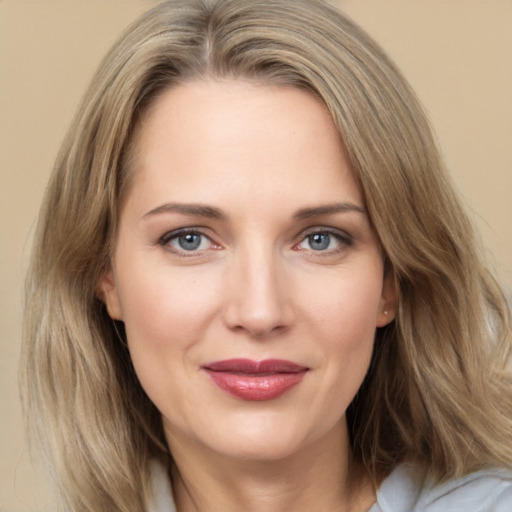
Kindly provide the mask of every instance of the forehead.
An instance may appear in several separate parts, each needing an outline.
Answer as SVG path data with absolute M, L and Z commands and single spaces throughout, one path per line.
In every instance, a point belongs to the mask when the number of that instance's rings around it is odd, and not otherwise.
M 325 105 L 310 93 L 296 88 L 261 85 L 239 80 L 191 81 L 168 89 L 159 95 L 144 114 L 136 129 L 132 145 L 132 184 L 134 189 L 143 189 L 164 201 L 166 194 L 181 194 L 180 200 L 207 201 L 216 193 L 220 199 L 230 191 L 236 190 L 245 195 L 260 194 L 262 200 L 267 199 L 292 201 L 301 198 L 318 202 L 323 194 L 326 200 L 342 200 L 339 195 L 343 189 L 354 200 L 362 201 L 342 140 Z

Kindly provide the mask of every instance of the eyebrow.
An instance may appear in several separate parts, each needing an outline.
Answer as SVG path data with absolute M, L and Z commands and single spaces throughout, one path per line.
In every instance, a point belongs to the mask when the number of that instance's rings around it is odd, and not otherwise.
M 165 213 L 175 213 L 190 216 L 209 218 L 219 220 L 226 220 L 227 216 L 223 211 L 215 207 L 203 204 L 166 203 L 155 208 L 143 215 L 143 218 Z M 302 220 L 317 216 L 348 212 L 354 212 L 366 214 L 365 209 L 355 204 L 343 202 L 345 203 L 336 203 L 314 207 L 308 207 L 299 209 L 293 216 L 293 220 Z
M 184 215 L 224 220 L 228 217 L 219 209 L 208 205 L 200 204 L 166 203 L 151 210 L 142 216 L 143 218 L 164 213 L 176 213 Z
M 317 216 L 348 212 L 355 212 L 363 214 L 366 214 L 366 210 L 362 207 L 355 204 L 345 202 L 343 203 L 335 203 L 326 205 L 322 205 L 317 207 L 303 208 L 298 210 L 293 217 L 296 220 L 302 220 L 313 217 Z

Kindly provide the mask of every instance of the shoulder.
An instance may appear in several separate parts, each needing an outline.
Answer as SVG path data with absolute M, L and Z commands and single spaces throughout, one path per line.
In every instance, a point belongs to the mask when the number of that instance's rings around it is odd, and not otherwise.
M 425 510 L 425 512 L 450 511 L 481 512 L 510 512 L 512 508 L 512 472 L 498 469 L 476 472 L 460 479 L 453 480 L 437 486 L 426 486 L 420 501 L 418 510 Z
M 512 508 L 512 472 L 502 469 L 493 469 L 476 472 L 461 478 L 448 481 L 438 485 L 434 484 L 417 466 L 402 464 L 396 468 L 383 483 L 377 494 L 377 502 L 370 512 L 510 512 Z

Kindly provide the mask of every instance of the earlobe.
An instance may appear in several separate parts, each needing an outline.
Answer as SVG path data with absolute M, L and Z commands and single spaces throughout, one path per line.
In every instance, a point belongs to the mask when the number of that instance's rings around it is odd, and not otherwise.
M 112 270 L 110 270 L 104 274 L 99 283 L 96 291 L 97 297 L 104 302 L 110 317 L 114 320 L 122 320 L 122 313 L 114 277 Z
M 398 296 L 397 285 L 395 279 L 394 273 L 389 269 L 384 278 L 381 299 L 378 312 L 376 326 L 379 327 L 384 327 L 393 321 L 396 317 L 398 302 Z

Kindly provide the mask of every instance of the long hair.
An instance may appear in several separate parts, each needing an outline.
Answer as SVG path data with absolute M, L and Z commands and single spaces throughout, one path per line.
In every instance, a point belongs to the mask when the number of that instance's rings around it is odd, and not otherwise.
M 143 112 L 159 94 L 173 85 L 204 77 L 244 79 L 258 83 L 298 87 L 320 98 L 329 110 L 346 147 L 372 223 L 384 253 L 387 272 L 393 272 L 399 292 L 399 308 L 395 322 L 377 331 L 372 362 L 366 379 L 347 413 L 353 456 L 365 466 L 377 483 L 403 460 L 422 463 L 440 480 L 492 465 L 512 466 L 512 395 L 507 363 L 511 345 L 510 313 L 498 285 L 483 265 L 476 237 L 447 174 L 425 113 L 404 78 L 378 45 L 334 7 L 320 0 L 176 0 L 155 6 L 132 25 L 108 53 L 92 81 L 61 148 L 41 210 L 27 283 L 21 379 L 25 416 L 43 442 L 68 511 L 145 511 L 150 498 L 149 467 L 151 459 L 172 460 L 164 438 L 160 415 L 141 388 L 131 364 L 122 323 L 113 323 L 96 294 L 97 285 L 109 266 L 121 204 L 130 186 L 130 138 Z

